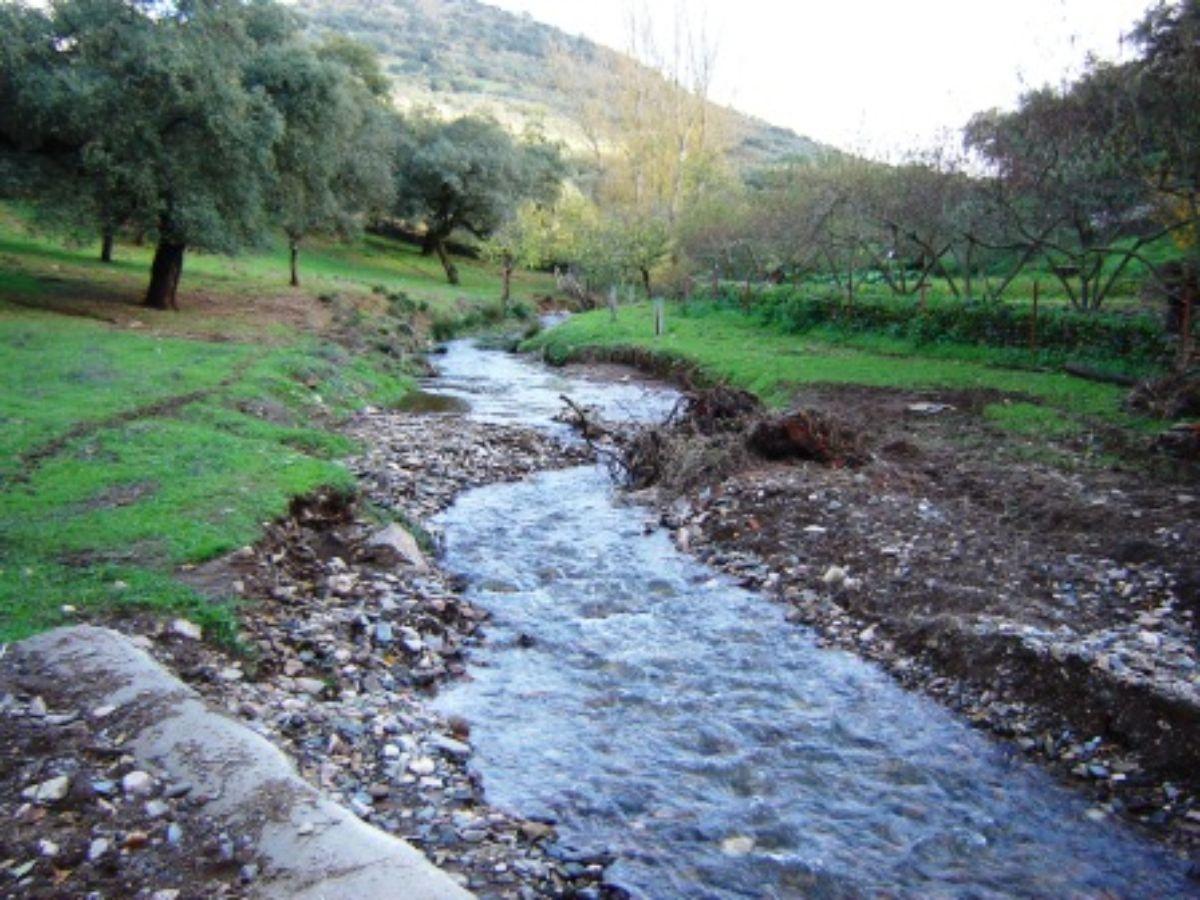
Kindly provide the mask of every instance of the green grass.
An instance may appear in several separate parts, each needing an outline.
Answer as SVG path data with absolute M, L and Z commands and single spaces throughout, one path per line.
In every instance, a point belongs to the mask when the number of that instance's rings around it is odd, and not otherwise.
M 1006 431 L 1023 437 L 1057 439 L 1064 439 L 1077 435 L 1083 430 L 1079 421 L 1070 418 L 1060 410 L 1030 403 L 1009 401 L 1001 403 L 990 404 L 984 408 L 984 417 Z
M 625 346 L 641 347 L 695 365 L 706 376 L 751 390 L 773 406 L 787 405 L 799 385 L 824 383 L 864 385 L 908 389 L 983 389 L 1000 391 L 1052 408 L 1069 417 L 1091 417 L 1118 423 L 1133 422 L 1120 408 L 1126 391 L 1118 387 L 1080 380 L 1064 374 L 1015 370 L 990 364 L 987 348 L 963 348 L 959 359 L 943 346 L 937 356 L 886 353 L 818 340 L 810 336 L 787 336 L 753 322 L 737 311 L 723 310 L 692 318 L 668 312 L 667 334 L 655 338 L 651 308 L 643 304 L 623 308 L 614 324 L 606 311 L 578 316 L 527 343 L 527 349 L 542 349 L 550 360 L 561 361 L 585 349 Z
M 0 319 L 0 418 L 4 423 L 6 462 L 0 482 L 0 641 L 13 640 L 64 620 L 64 604 L 86 613 L 133 607 L 189 614 L 219 636 L 234 634 L 235 610 L 230 602 L 207 602 L 171 576 L 180 565 L 204 562 L 256 539 L 264 522 L 283 514 L 292 498 L 321 488 L 350 492 L 355 480 L 335 459 L 354 449 L 347 439 L 324 427 L 363 403 L 394 403 L 409 389 L 410 380 L 374 360 L 304 336 L 285 347 L 262 348 L 147 336 L 77 319 L 9 310 Z M 112 418 L 181 396 L 182 402 L 155 415 Z
M 462 284 L 450 286 L 435 256 L 423 256 L 413 245 L 369 235 L 347 242 L 312 240 L 302 247 L 300 259 L 301 289 L 306 295 L 369 294 L 376 287 L 390 293 L 402 292 L 437 309 L 446 310 L 500 297 L 500 277 L 498 269 L 478 260 L 457 259 Z M 0 205 L 0 297 L 29 299 L 88 296 L 137 302 L 147 284 L 153 247 L 118 243 L 113 264 L 98 261 L 99 242 L 76 247 L 33 233 L 28 215 L 14 206 Z M 288 251 L 282 239 L 262 248 L 233 258 L 189 251 L 180 288 L 181 305 L 187 306 L 189 294 L 210 293 L 237 295 L 249 301 L 257 293 L 287 294 L 293 290 L 288 285 Z M 552 276 L 518 271 L 513 278 L 513 301 L 530 302 L 555 290 Z
M 187 615 L 220 639 L 235 635 L 238 609 L 232 599 L 206 600 L 175 577 L 181 567 L 203 562 L 257 539 L 264 523 L 285 513 L 292 498 L 320 489 L 352 491 L 355 480 L 338 460 L 357 448 L 333 426 L 362 405 L 396 404 L 413 386 L 397 359 L 371 350 L 384 329 L 395 335 L 398 325 L 383 300 L 360 307 L 336 302 L 333 326 L 346 341 L 338 344 L 291 321 L 271 321 L 255 302 L 286 275 L 283 254 L 262 254 L 235 261 L 191 256 L 181 311 L 112 326 L 95 318 L 135 303 L 146 278 L 149 250 L 122 247 L 118 264 L 104 267 L 85 250 L 30 237 L 11 210 L 0 207 L 0 643 L 82 616 L 134 609 Z M 442 286 L 436 262 L 389 243 L 367 238 L 353 246 L 325 248 L 311 254 L 312 283 L 357 293 L 374 302 L 374 286 L 443 303 L 460 291 L 477 307 L 486 299 L 464 293 L 499 287 L 484 267 L 464 264 L 467 285 L 457 290 Z M 178 336 L 209 331 L 208 312 L 190 312 L 187 291 L 220 291 L 221 303 L 238 314 L 221 326 L 214 341 Z
M 292 498 L 324 487 L 351 492 L 354 479 L 335 459 L 355 449 L 348 440 L 324 426 L 365 403 L 392 404 L 405 394 L 412 382 L 371 357 L 353 356 L 338 346 L 299 336 L 288 346 L 265 348 L 154 337 L 60 316 L 7 310 L 0 318 L 0 412 L 7 456 L 0 484 L 0 640 L 16 639 L 62 620 L 63 604 L 85 611 L 137 607 L 195 615 L 220 636 L 232 633 L 235 612 L 229 603 L 208 603 L 170 577 L 177 567 L 214 558 L 257 538 L 263 523 L 284 513 Z M 173 397 L 184 401 L 155 415 L 112 419 Z

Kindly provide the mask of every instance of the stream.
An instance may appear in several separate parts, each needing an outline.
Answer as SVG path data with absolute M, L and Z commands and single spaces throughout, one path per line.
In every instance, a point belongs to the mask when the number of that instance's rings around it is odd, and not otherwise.
M 474 759 L 490 803 L 529 818 L 554 821 L 567 856 L 614 855 L 608 879 L 638 897 L 1168 897 L 1198 894 L 1178 858 L 1119 823 L 1089 821 L 1086 801 L 925 698 L 905 691 L 878 667 L 840 651 L 819 648 L 809 630 L 785 623 L 783 607 L 745 590 L 675 549 L 665 531 L 645 529 L 646 511 L 622 503 L 602 468 L 585 466 L 471 491 L 440 518 L 448 568 L 468 578 L 468 598 L 491 613 L 488 644 L 471 659 L 470 678 L 443 692 L 437 707 L 471 722 Z M 653 419 L 667 414 L 677 397 L 670 389 L 582 379 L 460 341 L 451 344 L 427 390 L 467 402 L 478 420 L 555 430 L 560 393 L 602 409 L 607 418 Z

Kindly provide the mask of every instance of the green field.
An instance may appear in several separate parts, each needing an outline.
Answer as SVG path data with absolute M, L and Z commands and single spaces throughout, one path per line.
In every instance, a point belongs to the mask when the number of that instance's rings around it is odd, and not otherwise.
M 465 307 L 499 300 L 501 279 L 495 268 L 474 260 L 459 260 L 461 286 L 449 285 L 436 258 L 422 255 L 413 245 L 369 235 L 347 243 L 315 242 L 302 249 L 300 268 L 302 287 L 289 288 L 288 252 L 283 241 L 236 258 L 189 252 L 180 287 L 180 304 L 191 316 L 186 327 L 221 331 L 228 320 L 235 329 L 271 332 L 288 329 L 275 318 L 255 316 L 255 304 L 274 299 L 358 298 L 378 294 L 402 294 L 428 307 L 431 316 L 455 314 Z M 99 262 L 99 243 L 75 246 L 44 238 L 31 230 L 20 210 L 0 205 L 0 298 L 69 309 L 95 302 L 128 306 L 138 304 L 147 284 L 153 248 L 118 243 L 113 264 Z M 554 280 L 546 275 L 520 272 L 513 276 L 513 300 L 528 305 L 554 291 Z M 153 324 L 162 320 L 163 314 L 139 309 L 142 320 Z
M 355 449 L 335 428 L 340 420 L 365 404 L 389 405 L 403 397 L 413 382 L 404 367 L 412 354 L 394 352 L 398 340 L 432 321 L 472 322 L 499 297 L 499 277 L 481 264 L 462 260 L 463 286 L 446 285 L 439 265 L 408 246 L 376 238 L 318 248 L 306 255 L 302 290 L 287 288 L 286 254 L 278 249 L 235 259 L 189 255 L 180 292 L 181 312 L 153 312 L 137 306 L 148 274 L 149 249 L 120 245 L 116 264 L 101 264 L 91 247 L 73 247 L 36 237 L 9 208 L 0 214 L 0 643 L 94 613 L 144 609 L 190 615 L 219 638 L 236 634 L 236 605 L 202 598 L 174 577 L 180 566 L 201 563 L 255 540 L 266 522 L 284 513 L 292 498 L 323 488 L 351 492 L 354 479 L 337 460 Z M 553 282 L 544 276 L 523 276 L 515 285 L 518 300 L 546 294 Z
M 1012 353 L 978 346 L 939 345 L 922 350 L 891 339 L 862 336 L 854 340 L 820 339 L 820 331 L 813 335 L 784 335 L 732 309 L 710 310 L 700 315 L 683 315 L 678 307 L 668 309 L 667 332 L 659 338 L 653 334 L 653 312 L 646 303 L 621 308 L 615 323 L 606 310 L 576 317 L 526 343 L 526 349 L 541 351 L 550 361 L 563 362 L 593 348 L 638 347 L 694 367 L 709 380 L 729 383 L 752 391 L 772 407 L 788 406 L 800 386 L 820 384 L 847 384 L 911 390 L 988 390 L 1008 394 L 1008 401 L 989 404 L 984 415 L 996 425 L 1021 436 L 1054 439 L 1069 437 L 1098 422 L 1142 432 L 1155 424 L 1122 411 L 1126 388 L 1086 381 L 1062 373 L 1011 368 Z

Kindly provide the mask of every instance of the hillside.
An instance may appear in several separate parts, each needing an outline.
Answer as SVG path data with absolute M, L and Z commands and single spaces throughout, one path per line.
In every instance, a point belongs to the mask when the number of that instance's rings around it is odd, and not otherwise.
M 377 50 L 395 84 L 396 99 L 402 108 L 430 105 L 452 115 L 485 111 L 516 130 L 537 123 L 551 136 L 579 149 L 588 143 L 579 113 L 585 103 L 600 101 L 612 90 L 621 55 L 589 40 L 473 0 L 302 0 L 296 5 L 318 31 L 329 30 L 348 35 Z M 731 110 L 723 110 L 733 158 L 746 168 L 796 157 L 807 157 L 821 151 L 823 146 L 792 131 Z

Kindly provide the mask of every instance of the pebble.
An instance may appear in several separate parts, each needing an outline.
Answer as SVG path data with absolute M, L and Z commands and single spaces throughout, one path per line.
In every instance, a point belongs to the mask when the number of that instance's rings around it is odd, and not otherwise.
M 724 854 L 731 856 L 743 856 L 747 855 L 753 851 L 756 845 L 755 841 L 752 837 L 744 836 L 733 836 L 723 840 L 721 844 L 721 849 Z
M 833 586 L 841 584 L 847 580 L 848 574 L 846 569 L 840 566 L 831 566 L 826 571 L 822 577 L 823 584 Z
M 170 805 L 161 800 L 156 799 L 149 802 L 145 805 L 145 811 L 147 816 L 152 819 L 163 818 L 170 810 Z
M 183 837 L 183 828 L 178 824 L 173 822 L 168 825 L 166 832 L 166 838 L 169 844 L 173 846 L 177 846 L 181 844 Z
M 203 630 L 200 626 L 186 619 L 178 618 L 171 623 L 170 632 L 176 636 L 186 640 L 199 641 L 203 639 Z
M 88 860 L 93 862 L 98 860 L 106 854 L 111 846 L 110 841 L 104 838 L 98 838 L 91 841 L 87 854 Z
M 436 770 L 436 763 L 432 758 L 426 757 L 419 757 L 410 761 L 408 765 L 408 770 L 419 776 L 425 776 L 432 775 Z
M 134 796 L 149 796 L 154 792 L 155 780 L 150 774 L 140 770 L 135 770 L 125 775 L 122 781 L 122 789 L 126 794 Z
M 25 799 L 40 803 L 54 803 L 63 800 L 68 794 L 70 787 L 70 776 L 62 775 L 45 781 L 25 789 L 21 794 Z

